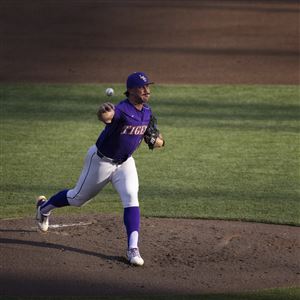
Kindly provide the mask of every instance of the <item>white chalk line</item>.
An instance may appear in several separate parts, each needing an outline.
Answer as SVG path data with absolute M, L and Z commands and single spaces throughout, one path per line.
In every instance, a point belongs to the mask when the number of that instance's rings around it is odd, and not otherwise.
M 49 225 L 49 228 L 55 228 L 53 229 L 57 228 L 70 227 L 82 226 L 85 226 L 93 224 L 92 222 L 79 222 L 79 223 L 63 224 L 55 224 Z M 32 227 L 32 229 L 36 228 L 37 227 Z
M 49 225 L 49 228 L 55 228 L 68 227 L 83 226 L 91 225 L 93 223 L 91 222 L 78 222 L 80 223 L 64 224 L 57 224 Z

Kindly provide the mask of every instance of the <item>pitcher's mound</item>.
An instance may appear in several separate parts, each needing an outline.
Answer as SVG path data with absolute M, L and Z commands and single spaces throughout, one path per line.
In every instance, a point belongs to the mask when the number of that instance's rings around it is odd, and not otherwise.
M 50 231 L 45 234 L 37 231 L 34 219 L 0 220 L 1 295 L 45 295 L 49 296 L 60 295 L 109 295 L 170 294 L 197 294 L 215 292 L 235 292 L 266 288 L 282 287 L 299 285 L 300 269 L 297 259 L 300 247 L 299 239 L 300 233 L 299 227 L 240 222 L 157 218 L 141 218 L 140 250 L 145 262 L 144 267 L 131 267 L 125 259 L 126 247 L 126 236 L 121 215 L 75 215 L 63 217 L 52 214 Z

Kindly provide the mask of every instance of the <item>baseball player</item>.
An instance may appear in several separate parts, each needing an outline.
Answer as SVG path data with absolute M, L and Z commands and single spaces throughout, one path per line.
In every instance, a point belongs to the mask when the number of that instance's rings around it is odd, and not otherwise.
M 132 155 L 143 140 L 148 144 L 149 149 L 159 148 L 164 146 L 165 142 L 157 127 L 156 120 L 152 113 L 151 109 L 147 104 L 150 97 L 150 84 L 152 84 L 146 74 L 142 72 L 136 72 L 129 75 L 127 79 L 127 89 L 125 93 L 127 98 L 116 105 L 106 102 L 100 106 L 97 113 L 98 119 L 106 124 L 104 129 L 98 138 L 95 145 L 91 146 L 88 151 L 86 156 L 83 169 L 76 185 L 73 189 L 62 190 L 47 200 L 45 196 L 39 196 L 37 200 L 37 208 L 36 217 L 39 229 L 44 232 L 48 231 L 50 214 L 53 209 L 66 206 L 75 206 L 79 207 L 98 194 L 107 183 L 111 182 L 118 193 L 124 208 L 124 222 L 127 234 L 127 257 L 130 264 L 141 266 L 145 263 L 139 252 L 138 243 L 140 224 L 140 213 L 138 197 L 138 187 L 139 189 L 138 176 L 134 159 Z

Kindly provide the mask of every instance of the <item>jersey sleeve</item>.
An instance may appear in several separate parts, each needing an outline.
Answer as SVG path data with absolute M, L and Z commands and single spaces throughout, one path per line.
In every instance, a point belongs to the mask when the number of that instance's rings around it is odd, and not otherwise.
M 117 122 L 121 119 L 122 115 L 122 111 L 116 106 L 115 108 L 115 112 L 114 116 L 112 120 L 112 123 Z

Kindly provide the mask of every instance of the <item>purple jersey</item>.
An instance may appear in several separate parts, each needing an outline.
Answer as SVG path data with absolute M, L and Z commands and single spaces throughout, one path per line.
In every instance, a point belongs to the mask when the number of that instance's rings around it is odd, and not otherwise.
M 137 110 L 134 105 L 130 103 L 128 99 L 125 99 L 115 106 L 115 113 L 111 123 L 107 124 L 105 128 L 100 135 L 96 143 L 98 150 L 104 155 L 115 160 L 125 160 L 132 155 L 132 154 L 138 147 L 143 139 L 144 134 L 149 123 L 152 112 L 150 107 L 144 104 L 142 111 Z

